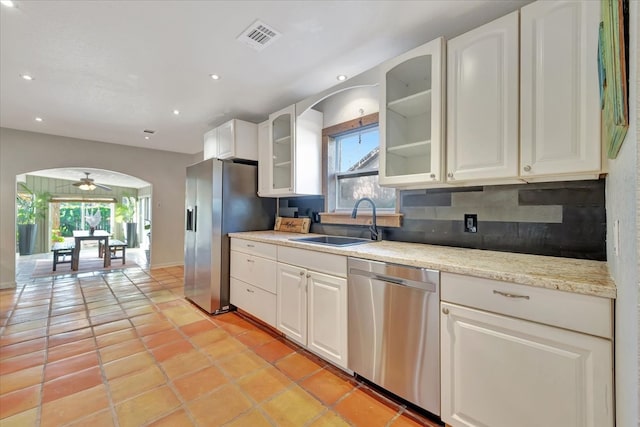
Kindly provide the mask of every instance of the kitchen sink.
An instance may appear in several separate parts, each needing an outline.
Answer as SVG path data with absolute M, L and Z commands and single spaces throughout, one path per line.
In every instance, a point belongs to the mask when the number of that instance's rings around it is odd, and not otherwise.
M 334 246 L 346 246 L 370 243 L 375 242 L 368 239 L 357 238 L 338 236 L 315 236 L 317 237 L 297 238 L 291 239 L 289 240 L 305 243 Z

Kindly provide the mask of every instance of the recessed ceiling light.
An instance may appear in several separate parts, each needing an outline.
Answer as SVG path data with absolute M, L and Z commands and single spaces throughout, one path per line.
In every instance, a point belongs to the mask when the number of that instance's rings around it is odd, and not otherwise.
M 0 0 L 0 4 L 4 5 L 4 6 L 12 8 L 13 7 L 15 7 L 15 3 L 13 1 L 9 0 Z
M 336 76 L 337 80 L 340 81 L 344 81 L 348 78 L 346 77 L 348 76 L 340 74 L 342 75 L 340 75 Z
M 43 120 L 41 117 L 37 117 L 36 116 L 35 121 L 40 122 L 44 121 Z
M 20 76 L 25 80 L 30 81 L 34 80 L 34 79 L 31 75 L 27 74 L 21 74 Z
M 149 136 L 145 136 L 144 138 L 145 140 L 149 140 L 151 138 Z
M 174 115 L 179 115 L 180 113 L 180 111 L 176 109 L 174 109 L 173 112 Z
M 219 80 L 220 78 L 220 76 L 216 74 L 210 74 L 210 78 L 214 80 Z

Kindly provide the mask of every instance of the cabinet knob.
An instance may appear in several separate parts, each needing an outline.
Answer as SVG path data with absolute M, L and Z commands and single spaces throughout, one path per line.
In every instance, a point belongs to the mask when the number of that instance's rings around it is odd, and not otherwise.
M 254 291 L 248 288 L 246 288 L 247 292 L 252 293 L 254 293 Z
M 437 176 L 433 173 L 429 175 L 431 176 L 430 177 L 431 179 L 435 179 L 436 177 Z
M 527 166 L 523 166 L 525 167 L 523 168 L 525 172 L 530 172 L 531 170 L 531 166 L 529 165 L 525 165 Z
M 310 278 L 311 277 L 309 273 L 308 275 L 307 273 L 306 278 Z
M 454 173 L 450 172 L 447 174 L 447 177 L 452 179 L 453 178 L 453 174 Z
M 300 276 L 304 276 L 305 275 L 304 271 L 300 271 L 299 274 Z
M 442 309 L 442 313 L 446 315 L 450 314 L 449 313 L 449 309 L 445 307 L 445 308 Z
M 253 263 L 255 261 L 251 259 L 247 259 L 248 264 L 249 263 Z

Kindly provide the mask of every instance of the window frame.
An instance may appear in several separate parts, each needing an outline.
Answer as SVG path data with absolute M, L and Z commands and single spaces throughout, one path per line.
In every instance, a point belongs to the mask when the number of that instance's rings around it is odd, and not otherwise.
M 338 214 L 351 214 L 351 209 L 342 208 L 338 210 L 337 203 L 338 177 L 351 177 L 379 175 L 379 166 L 376 170 L 347 172 L 335 172 L 336 157 L 336 138 L 350 132 L 355 132 L 360 129 L 366 130 L 377 126 L 379 130 L 379 115 L 377 112 L 323 129 L 322 135 L 323 149 L 323 194 L 325 198 L 325 213 Z M 398 195 L 396 190 L 395 208 L 376 208 L 382 214 L 398 213 Z M 359 211 L 369 214 L 372 210 L 370 204 L 363 204 Z

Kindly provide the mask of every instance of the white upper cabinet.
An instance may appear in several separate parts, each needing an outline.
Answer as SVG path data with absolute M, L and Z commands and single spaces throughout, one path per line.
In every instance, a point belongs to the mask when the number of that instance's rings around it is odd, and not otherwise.
M 258 133 L 256 124 L 236 119 L 233 119 L 206 133 L 204 137 L 204 159 L 212 158 L 227 159 L 233 158 L 258 161 Z
M 515 179 L 518 174 L 518 114 L 519 106 L 518 85 L 518 12 L 516 11 L 448 41 L 447 52 L 447 181 L 453 184 L 471 180 L 503 180 L 507 178 Z
M 258 160 L 259 158 L 258 167 L 258 194 L 263 196 L 269 193 L 269 181 L 271 162 L 267 161 L 270 152 L 269 145 L 269 130 L 270 132 L 269 120 L 267 120 L 258 124 Z
M 322 178 L 321 171 L 322 159 L 321 155 L 322 151 L 321 138 L 323 119 L 322 113 L 315 110 L 309 109 L 297 116 L 294 104 L 269 116 L 269 135 L 268 150 L 263 150 L 260 161 L 267 170 L 260 178 L 267 181 L 267 185 L 261 182 L 259 195 L 275 197 L 303 195 L 322 195 Z
M 218 149 L 217 138 L 218 133 L 216 128 L 210 130 L 204 134 L 204 160 L 212 158 L 217 158 Z
M 602 170 L 602 160 L 598 66 L 598 33 L 600 17 L 600 1 L 538 1 L 521 8 L 521 159 L 520 174 L 526 180 L 534 181 L 536 177 L 555 175 L 569 175 L 590 174 L 594 179 Z
M 234 120 L 227 122 L 217 128 L 218 132 L 217 142 L 218 146 L 217 158 L 221 159 L 233 157 L 235 153 L 234 134 Z
M 443 66 L 444 38 L 439 38 L 412 50 L 381 65 L 380 154 L 379 183 L 386 186 L 403 187 L 442 182 L 444 154 L 442 150 L 444 130 L 443 125 L 443 76 Z

